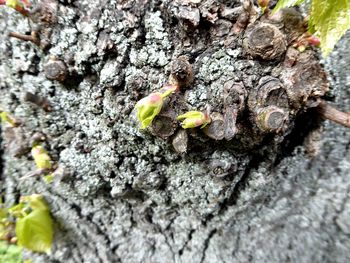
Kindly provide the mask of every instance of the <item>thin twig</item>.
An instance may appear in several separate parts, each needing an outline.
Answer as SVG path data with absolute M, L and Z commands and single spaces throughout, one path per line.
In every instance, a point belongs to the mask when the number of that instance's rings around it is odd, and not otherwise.
M 38 169 L 34 171 L 32 171 L 19 178 L 19 180 L 23 180 L 33 177 L 35 177 L 43 175 L 49 171 L 46 169 Z
M 322 101 L 318 106 L 318 110 L 321 115 L 324 119 L 328 119 L 344 126 L 350 128 L 350 114 L 338 110 L 328 104 L 324 101 Z
M 10 37 L 14 37 L 21 40 L 25 41 L 29 41 L 39 46 L 40 44 L 40 40 L 37 32 L 34 31 L 30 34 L 32 35 L 27 35 L 14 32 L 11 32 L 8 34 Z

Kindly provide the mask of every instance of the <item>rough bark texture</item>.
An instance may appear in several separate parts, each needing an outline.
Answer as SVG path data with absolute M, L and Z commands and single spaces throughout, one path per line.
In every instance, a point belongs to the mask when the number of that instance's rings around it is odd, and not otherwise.
M 184 53 L 192 55 L 196 81 L 183 95 L 192 109 L 204 109 L 207 104 L 220 105 L 225 83 L 229 80 L 242 81 L 246 87 L 255 87 L 261 77 L 272 74 L 279 62 L 248 59 L 235 33 L 238 27 L 234 13 L 222 12 L 218 20 L 215 1 L 207 1 L 199 8 L 182 7 L 175 1 L 67 1 L 57 2 L 58 22 L 52 26 L 51 47 L 46 52 L 32 44 L 7 37 L 9 31 L 28 33 L 30 28 L 27 20 L 7 9 L 0 9 L 0 30 L 2 35 L 0 45 L 0 102 L 2 107 L 23 121 L 23 125 L 14 129 L 2 129 L 2 154 L 0 188 L 8 205 L 14 203 L 21 194 L 42 193 L 50 205 L 55 222 L 55 241 L 51 255 L 31 254 L 35 262 L 350 262 L 350 130 L 326 121 L 322 123 L 323 131 L 318 130 L 319 121 L 313 111 L 295 116 L 285 134 L 252 138 L 242 136 L 230 142 L 220 143 L 193 134 L 187 154 L 179 155 L 174 151 L 170 139 L 165 140 L 139 130 L 133 109 L 138 100 L 168 81 L 171 60 Z M 325 67 L 332 77 L 330 96 L 339 108 L 350 112 L 350 34 L 340 41 L 337 48 L 325 62 Z M 50 186 L 40 178 L 18 179 L 35 169 L 30 154 L 26 153 L 31 135 L 39 131 L 48 136 L 45 146 L 54 160 L 65 169 L 67 175 L 57 178 Z M 63 60 L 68 66 L 68 77 L 63 83 L 46 79 L 44 67 L 52 55 Z M 53 110 L 48 112 L 23 99 L 26 91 L 47 98 Z M 233 8 L 241 6 L 233 1 L 221 1 L 225 5 Z

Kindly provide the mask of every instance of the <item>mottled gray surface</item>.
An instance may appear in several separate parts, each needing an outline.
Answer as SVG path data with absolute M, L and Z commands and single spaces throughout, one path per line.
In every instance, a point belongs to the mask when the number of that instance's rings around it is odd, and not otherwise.
M 37 262 L 251 262 L 350 262 L 350 130 L 326 121 L 319 143 L 319 154 L 310 158 L 302 138 L 288 138 L 297 142 L 295 147 L 285 151 L 283 137 L 276 137 L 256 150 L 242 152 L 221 144 L 199 142 L 184 156 L 176 155 L 170 143 L 138 129 L 133 109 L 137 100 L 167 81 L 171 60 L 183 51 L 176 39 L 185 32 L 175 32 L 169 18 L 177 10 L 171 1 L 143 3 L 136 6 L 108 1 L 75 1 L 75 7 L 67 1 L 59 5 L 59 18 L 52 35 L 52 48 L 46 53 L 28 43 L 6 37 L 8 31 L 26 32 L 30 29 L 26 20 L 9 10 L 0 9 L 0 29 L 3 36 L 0 42 L 0 105 L 24 122 L 22 128 L 27 138 L 37 130 L 49 136 L 46 145 L 52 158 L 71 172 L 67 177 L 48 185 L 38 177 L 21 181 L 17 179 L 36 168 L 29 154 L 16 159 L 7 148 L 2 157 L 4 166 L 1 177 L 1 189 L 9 205 L 21 194 L 42 193 L 49 203 L 56 223 L 55 240 L 51 256 L 31 255 Z M 229 79 L 242 80 L 248 86 L 255 82 L 262 70 L 260 63 L 242 58 L 241 47 L 222 48 L 225 32 L 220 31 L 220 37 L 211 39 L 211 46 L 196 61 L 196 82 L 184 95 L 190 107 L 202 109 L 208 104 L 215 105 L 220 98 L 223 83 Z M 331 93 L 335 98 L 335 106 L 350 112 L 350 33 L 324 63 L 333 80 Z M 46 80 L 42 69 L 51 54 L 66 60 L 73 80 L 63 84 Z M 224 179 L 215 178 L 209 164 L 214 158 L 236 164 L 232 177 Z M 54 111 L 47 113 L 22 99 L 25 90 L 43 96 L 51 102 Z M 198 48 L 206 45 L 204 39 L 208 32 L 193 32 L 192 44 Z M 106 36 L 113 45 L 109 51 L 103 44 Z M 200 10 L 203 18 L 206 13 L 204 7 Z M 292 136 L 304 136 L 299 131 Z M 245 79 L 241 72 L 251 76 Z

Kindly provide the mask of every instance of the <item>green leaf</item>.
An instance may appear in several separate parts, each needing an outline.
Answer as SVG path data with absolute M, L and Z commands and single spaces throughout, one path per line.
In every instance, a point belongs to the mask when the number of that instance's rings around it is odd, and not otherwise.
M 306 0 L 279 0 L 277 4 L 273 10 L 272 12 L 273 14 L 280 10 L 280 9 L 293 6 L 298 5 L 299 5 Z
M 37 252 L 44 252 L 48 253 L 51 249 L 53 237 L 53 224 L 52 219 L 48 210 L 35 210 L 23 218 L 18 219 L 16 226 L 16 233 L 18 240 L 18 245 L 22 246 L 30 250 Z
M 350 27 L 350 5 L 349 0 L 313 0 L 311 7 L 311 19 L 309 25 L 309 27 L 314 29 L 316 36 L 320 38 L 321 43 L 321 47 L 323 55 L 326 56 L 332 51 L 335 45 Z

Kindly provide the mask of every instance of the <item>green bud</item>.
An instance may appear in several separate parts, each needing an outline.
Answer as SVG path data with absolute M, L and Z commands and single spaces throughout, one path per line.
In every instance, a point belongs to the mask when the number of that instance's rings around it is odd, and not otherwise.
M 137 113 L 137 117 L 139 121 L 141 124 L 141 129 L 143 129 L 147 128 L 151 124 L 153 120 L 159 113 L 162 107 L 163 103 L 162 93 L 157 92 L 156 93 L 152 93 L 146 97 L 140 100 L 136 105 Z
M 181 124 L 182 128 L 186 129 L 190 128 L 194 128 L 200 126 L 202 126 L 199 128 L 204 128 L 205 126 L 211 122 L 211 121 L 210 117 L 206 114 L 202 112 L 198 111 L 190 111 L 186 113 L 177 117 L 178 120 L 183 120 Z
M 177 85 L 168 84 L 161 88 L 158 92 L 154 92 L 150 94 L 146 97 L 137 102 L 136 106 L 135 106 L 137 110 L 137 117 L 139 121 L 141 124 L 141 129 L 144 129 L 150 126 L 153 120 L 159 113 L 160 112 L 163 105 L 164 99 L 179 89 Z
M 8 113 L 4 111 L 3 110 L 0 114 L 0 118 L 2 123 L 8 123 L 10 126 L 15 127 L 19 126 L 20 123 Z
M 36 165 L 38 169 L 43 169 L 48 170 L 52 169 L 52 166 L 51 159 L 44 147 L 40 145 L 37 145 L 32 148 L 31 153 L 34 159 Z

